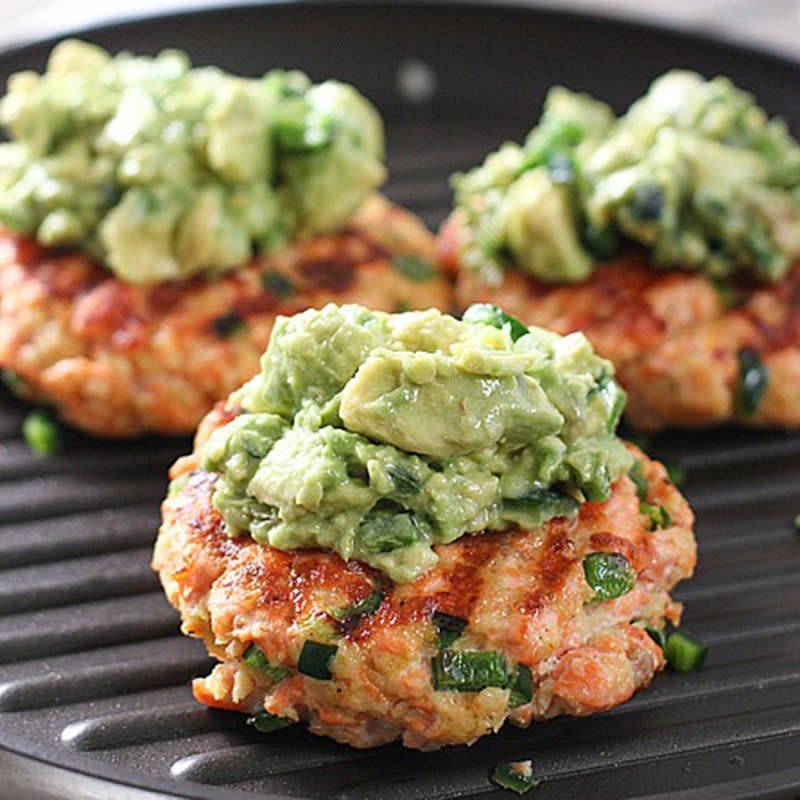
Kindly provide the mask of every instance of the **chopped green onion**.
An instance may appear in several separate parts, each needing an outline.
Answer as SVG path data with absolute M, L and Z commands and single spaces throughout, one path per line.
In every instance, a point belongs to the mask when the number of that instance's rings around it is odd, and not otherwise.
M 401 467 L 395 466 L 387 466 L 386 471 L 394 486 L 394 489 L 398 494 L 407 496 L 417 494 L 421 491 L 422 486 L 419 480 L 413 475 Z
M 640 513 L 646 516 L 650 519 L 651 526 L 650 530 L 655 530 L 659 528 L 668 528 L 672 523 L 671 516 L 664 506 L 644 503 L 640 503 Z
M 331 669 L 333 660 L 338 649 L 337 645 L 330 645 L 318 642 L 307 640 L 303 646 L 298 661 L 298 671 L 303 674 L 321 680 L 329 680 L 333 678 Z
M 340 617 L 343 621 L 352 623 L 364 616 L 374 613 L 381 605 L 385 596 L 384 591 L 376 590 L 344 611 Z
M 438 637 L 438 645 L 440 650 L 444 650 L 449 648 L 460 637 L 467 625 L 467 620 L 438 611 L 433 613 L 432 620 L 437 627 Z
M 285 114 L 274 123 L 274 131 L 276 142 L 281 149 L 289 153 L 300 154 L 315 152 L 327 147 L 332 143 L 333 139 L 334 124 L 332 118 L 325 116 L 307 114 L 292 116 Z
M 716 292 L 721 305 L 726 309 L 730 309 L 739 303 L 739 293 L 731 284 L 723 279 L 717 279 L 711 278 L 713 287 Z
M 261 649 L 255 645 L 251 645 L 243 655 L 243 659 L 248 665 L 257 669 L 268 677 L 275 681 L 280 681 L 289 674 L 289 670 L 285 667 L 280 665 L 276 666 L 271 664 Z
M 684 673 L 694 671 L 702 667 L 708 653 L 709 648 L 688 634 L 676 631 L 667 638 L 665 650 L 665 656 L 667 661 L 674 670 Z
M 37 409 L 27 415 L 23 423 L 22 430 L 23 437 L 30 450 L 37 455 L 51 455 L 61 447 L 61 437 L 59 425 L 47 412 L 41 409 Z
M 532 671 L 529 667 L 523 664 L 518 664 L 510 686 L 509 705 L 512 708 L 527 704 L 531 701 L 533 694 L 534 683 Z
M 794 519 L 794 526 L 797 531 L 800 531 L 800 514 L 798 514 Z
M 625 556 L 615 552 L 596 552 L 585 556 L 583 563 L 585 576 L 588 584 L 594 591 L 593 602 L 599 602 L 619 597 L 626 594 L 632 590 L 636 581 L 636 573 Z
M 539 525 L 555 517 L 571 517 L 575 515 L 580 507 L 580 502 L 573 496 L 557 489 L 534 488 L 521 497 L 515 498 L 505 498 L 503 502 L 504 516 L 508 519 L 523 525 Z
M 247 719 L 246 723 L 262 733 L 271 733 L 283 729 L 292 725 L 291 721 L 267 712 L 263 712 L 252 716 Z
M 289 296 L 294 293 L 295 289 L 294 285 L 282 274 L 274 270 L 270 270 L 261 274 L 261 280 L 264 289 L 281 298 Z
M 432 667 L 434 688 L 439 691 L 477 692 L 489 687 L 507 688 L 509 682 L 508 665 L 503 655 L 495 651 L 466 651 L 444 650 L 432 658 Z
M 640 459 L 636 459 L 633 464 L 628 473 L 630 478 L 636 486 L 637 494 L 640 501 L 646 501 L 649 490 L 649 485 L 645 473 L 644 464 Z
M 664 630 L 647 624 L 644 628 L 645 631 L 655 643 L 659 645 L 662 650 L 665 650 L 667 638 Z
M 768 372 L 758 352 L 750 348 L 744 348 L 738 352 L 739 369 L 735 399 L 735 409 L 737 414 L 745 417 L 752 416 L 758 409 L 769 382 Z
M 534 777 L 531 761 L 527 761 L 502 763 L 494 768 L 490 775 L 490 781 L 500 788 L 514 792 L 521 795 L 540 784 L 540 779 Z
M 503 311 L 497 306 L 490 304 L 472 304 L 465 312 L 462 317 L 463 321 L 472 324 L 482 324 L 501 329 L 508 325 L 511 338 L 515 341 L 529 333 L 529 329 L 519 320 Z
M 392 262 L 395 269 L 406 277 L 415 282 L 424 282 L 436 276 L 437 272 L 434 266 L 428 260 L 413 254 L 400 254 L 393 257 Z
M 675 486 L 679 487 L 683 486 L 686 480 L 687 474 L 686 468 L 679 464 L 674 463 L 672 464 L 667 464 L 666 469 L 669 479 Z
M 5 386 L 11 391 L 16 394 L 23 394 L 28 387 L 27 382 L 13 371 L 6 369 L 2 369 L 0 372 L 0 379 Z
M 245 328 L 245 322 L 235 310 L 214 319 L 212 324 L 215 332 L 221 339 L 226 339 Z

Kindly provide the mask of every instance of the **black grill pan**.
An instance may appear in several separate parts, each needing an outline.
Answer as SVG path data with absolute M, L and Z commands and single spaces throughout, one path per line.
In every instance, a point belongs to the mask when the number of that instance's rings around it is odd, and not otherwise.
M 64 454 L 50 459 L 33 459 L 18 437 L 25 408 L 4 393 L 0 397 L 0 797 L 13 800 L 282 797 L 347 800 L 418 800 L 503 797 L 486 782 L 489 769 L 499 761 L 532 757 L 543 782 L 533 794 L 537 798 L 688 800 L 800 797 L 800 541 L 791 523 L 800 510 L 800 436 L 731 430 L 663 435 L 652 442 L 653 453 L 688 468 L 687 492 L 699 517 L 700 562 L 696 577 L 677 592 L 687 605 L 685 623 L 712 646 L 707 668 L 692 675 L 663 674 L 622 709 L 583 720 L 561 719 L 523 731 L 511 729 L 467 747 L 422 754 L 393 747 L 358 752 L 297 730 L 266 737 L 245 730 L 238 716 L 204 709 L 192 700 L 187 681 L 209 667 L 202 645 L 179 637 L 177 617 L 163 599 L 148 565 L 167 465 L 190 446 L 188 440 L 148 440 L 121 444 L 99 443 L 71 434 Z M 254 75 L 274 66 L 302 67 L 316 77 L 337 76 L 358 84 L 387 114 L 392 195 L 436 226 L 448 210 L 447 174 L 474 163 L 502 139 L 521 136 L 536 116 L 547 86 L 557 82 L 596 93 L 622 108 L 657 74 L 674 65 L 727 74 L 756 93 L 769 111 L 786 115 L 796 134 L 800 125 L 800 65 L 686 34 L 601 18 L 495 4 L 429 4 L 348 3 L 282 4 L 211 11 L 98 29 L 86 36 L 110 48 L 152 52 L 171 45 L 187 49 L 195 60 Z M 51 42 L 0 55 L 0 77 L 20 68 L 41 68 Z

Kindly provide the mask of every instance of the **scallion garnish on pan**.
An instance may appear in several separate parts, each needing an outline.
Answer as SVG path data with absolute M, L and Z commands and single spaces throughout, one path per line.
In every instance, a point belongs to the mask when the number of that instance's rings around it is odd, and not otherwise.
M 252 716 L 247 719 L 246 723 L 262 733 L 271 733 L 283 729 L 292 725 L 291 721 L 267 712 L 263 712 Z
M 687 633 L 676 631 L 667 637 L 666 644 L 664 649 L 666 660 L 675 671 L 684 673 L 694 671 L 702 667 L 708 654 L 709 647 Z
M 61 436 L 58 424 L 49 413 L 42 409 L 37 409 L 28 414 L 23 423 L 22 430 L 23 438 L 32 452 L 39 456 L 51 455 L 61 447 Z
M 490 781 L 500 788 L 522 795 L 539 784 L 540 780 L 534 776 L 532 763 L 529 759 L 524 761 L 501 763 L 494 768 L 490 775 Z

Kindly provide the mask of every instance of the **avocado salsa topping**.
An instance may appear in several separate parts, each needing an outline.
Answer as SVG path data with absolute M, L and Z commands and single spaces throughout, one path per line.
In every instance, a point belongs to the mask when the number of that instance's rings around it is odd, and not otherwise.
M 437 563 L 433 544 L 452 542 L 467 533 L 543 523 L 556 516 L 574 516 L 583 501 L 600 502 L 608 498 L 612 483 L 631 468 L 632 458 L 615 432 L 625 396 L 614 380 L 612 364 L 596 355 L 582 333 L 563 337 L 536 327 L 522 332 L 502 312 L 488 313 L 486 307 L 468 312 L 462 322 L 435 310 L 388 314 L 353 305 L 327 307 L 277 319 L 260 373 L 230 398 L 243 412 L 211 436 L 204 449 L 204 469 L 219 473 L 213 500 L 232 536 L 247 534 L 278 549 L 321 547 L 369 564 L 399 582 L 412 580 Z
M 453 177 L 457 206 L 466 226 L 461 243 L 461 261 L 491 283 L 498 282 L 503 268 L 512 265 L 544 282 L 578 282 L 588 278 L 598 262 L 611 256 L 628 241 L 648 247 L 656 267 L 694 269 L 716 278 L 743 271 L 762 281 L 780 280 L 800 253 L 800 148 L 780 119 L 768 117 L 749 95 L 721 76 L 708 81 L 692 72 L 672 71 L 657 79 L 646 94 L 618 119 L 607 104 L 558 86 L 548 93 L 540 121 L 521 145 L 506 143 L 475 169 Z
M 245 264 L 257 250 L 276 248 L 289 239 L 338 229 L 345 224 L 360 204 L 384 180 L 382 123 L 375 108 L 351 86 L 333 81 L 314 85 L 301 72 L 272 71 L 257 79 L 238 77 L 212 67 L 192 68 L 185 53 L 169 49 L 152 58 L 122 53 L 115 56 L 91 44 L 69 39 L 53 49 L 44 75 L 28 71 L 13 75 L 0 105 L 0 120 L 11 140 L 0 146 L 0 223 L 16 234 L 31 235 L 44 246 L 83 248 L 126 282 L 135 284 L 219 274 Z

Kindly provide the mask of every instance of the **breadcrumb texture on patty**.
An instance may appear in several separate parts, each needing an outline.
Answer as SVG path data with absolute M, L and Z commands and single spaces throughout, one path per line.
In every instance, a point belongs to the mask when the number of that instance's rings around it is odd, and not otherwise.
M 199 279 L 141 287 L 125 284 L 81 253 L 47 251 L 30 240 L 0 233 L 0 365 L 20 378 L 27 398 L 52 404 L 65 421 L 98 436 L 123 437 L 152 432 L 171 435 L 192 433 L 206 411 L 255 374 L 276 316 L 331 303 L 351 302 L 386 311 L 433 307 L 450 309 L 451 285 L 435 271 L 398 269 L 394 257 L 412 255 L 434 263 L 434 239 L 418 218 L 375 194 L 362 207 L 346 230 L 296 243 L 276 253 L 263 256 L 217 280 Z
M 627 422 L 638 429 L 653 431 L 667 427 L 702 427 L 732 422 L 759 427 L 800 428 L 800 307 L 800 262 L 781 282 L 768 286 L 742 285 L 735 287 L 735 306 L 727 307 L 724 296 L 708 277 L 695 272 L 665 271 L 650 265 L 644 252 L 634 252 L 598 267 L 587 281 L 573 285 L 547 285 L 513 269 L 506 270 L 499 286 L 487 286 L 471 271 L 460 269 L 458 255 L 461 223 L 457 211 L 444 225 L 437 240 L 441 266 L 456 275 L 456 306 L 462 309 L 475 302 L 494 303 L 527 324 L 543 326 L 562 334 L 583 330 L 599 354 L 614 361 L 617 377 L 629 395 L 625 413 Z M 740 351 L 746 347 L 759 353 L 769 375 L 767 388 L 754 414 L 737 414 Z
M 438 565 L 412 583 L 393 584 L 365 565 L 320 550 L 282 551 L 258 544 L 249 537 L 229 538 L 212 503 L 215 476 L 200 470 L 200 450 L 211 433 L 238 413 L 221 405 L 200 425 L 194 453 L 177 461 L 170 476 L 180 480 L 162 506 L 163 520 L 152 561 L 170 601 L 180 612 L 184 633 L 203 639 L 210 654 L 220 661 L 209 676 L 193 683 L 195 698 L 208 705 L 248 713 L 267 712 L 307 724 L 311 731 L 363 749 L 400 739 L 408 747 L 426 750 L 471 742 L 500 728 L 507 719 L 521 726 L 563 714 L 584 715 L 613 708 L 647 685 L 664 663 L 662 652 L 641 626 L 679 622 L 681 607 L 668 593 L 678 581 L 691 575 L 696 559 L 692 512 L 661 466 L 640 454 L 649 484 L 648 503 L 664 506 L 672 519 L 668 527 L 653 530 L 649 519 L 641 513 L 635 485 L 627 476 L 617 482 L 607 503 L 583 505 L 576 519 L 555 519 L 537 529 L 468 535 L 450 544 L 437 546 Z M 475 692 L 436 691 L 432 683 L 431 660 L 438 648 L 433 612 L 445 613 L 468 621 L 455 649 L 499 651 L 513 670 L 522 663 L 532 670 L 534 687 L 531 703 L 509 709 L 509 690 L 491 687 Z M 633 590 L 613 600 L 594 602 L 583 569 L 583 557 L 592 552 L 624 553 L 638 575 Z M 338 646 L 330 680 L 320 680 L 297 672 L 298 653 L 320 620 L 335 625 Z M 349 624 L 335 622 L 329 611 L 358 603 L 380 588 L 386 593 L 377 609 Z M 243 660 L 244 652 L 255 643 L 273 664 L 284 666 L 289 673 L 276 683 Z

